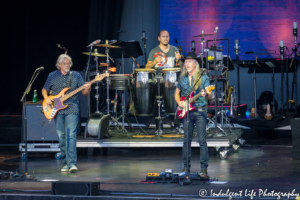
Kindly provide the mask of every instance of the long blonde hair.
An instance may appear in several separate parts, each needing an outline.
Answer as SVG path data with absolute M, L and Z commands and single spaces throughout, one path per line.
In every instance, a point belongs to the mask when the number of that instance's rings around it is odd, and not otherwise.
M 193 75 L 193 80 L 196 81 L 199 79 L 200 76 L 200 79 L 195 86 L 194 89 L 197 90 L 197 89 L 202 83 L 202 72 L 206 70 L 201 68 L 201 70 L 199 64 L 194 58 L 193 60 L 196 66 L 195 73 Z M 187 76 L 185 75 L 188 73 L 186 68 L 185 63 L 182 68 L 181 75 L 181 77 Z

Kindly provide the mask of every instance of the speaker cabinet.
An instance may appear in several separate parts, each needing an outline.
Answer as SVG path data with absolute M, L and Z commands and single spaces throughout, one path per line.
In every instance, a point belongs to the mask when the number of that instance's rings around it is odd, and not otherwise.
M 98 191 L 100 190 L 100 182 L 74 182 L 61 181 L 57 182 L 52 182 L 52 194 L 55 195 L 69 195 L 88 196 L 94 196 L 98 195 Z
M 292 135 L 292 145 L 293 143 L 292 152 L 292 158 L 296 160 L 300 160 L 300 118 L 294 118 L 290 120 Z
M 46 118 L 42 112 L 42 102 L 40 101 L 37 103 L 27 102 L 25 107 L 26 111 L 27 119 L 27 140 L 30 141 L 58 141 L 58 136 L 55 127 L 55 123 L 54 119 L 50 121 Z M 24 141 L 25 136 L 25 132 L 23 131 L 22 137 L 22 141 Z
M 58 141 L 58 136 L 55 127 L 55 121 L 54 119 L 50 120 L 47 119 L 41 111 L 42 111 L 42 101 L 38 101 L 37 103 L 33 103 L 28 101 L 25 106 L 27 118 L 27 141 L 33 141 L 37 142 L 46 141 Z M 79 117 L 78 123 L 77 134 L 81 133 L 80 132 L 80 119 Z M 22 138 L 22 143 L 25 139 L 25 131 L 23 131 Z M 23 125 L 24 123 L 24 118 L 23 120 Z

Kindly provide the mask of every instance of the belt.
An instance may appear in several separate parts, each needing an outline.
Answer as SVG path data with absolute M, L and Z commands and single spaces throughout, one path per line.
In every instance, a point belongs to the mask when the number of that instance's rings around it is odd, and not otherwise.
M 195 106 L 195 107 L 197 110 L 203 112 L 201 111 L 206 110 L 206 106 Z

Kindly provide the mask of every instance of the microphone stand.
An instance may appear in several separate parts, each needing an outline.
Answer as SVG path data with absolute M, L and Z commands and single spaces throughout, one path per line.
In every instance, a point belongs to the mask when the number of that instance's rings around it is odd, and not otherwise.
M 216 119 L 215 124 L 215 132 L 216 134 L 218 129 L 217 121 L 218 115 L 217 117 L 218 109 L 218 87 L 217 74 L 216 57 L 216 51 L 217 47 L 216 45 L 217 29 L 218 29 L 217 26 L 215 30 L 214 33 L 215 31 L 214 43 L 212 48 L 214 52 L 214 63 L 215 71 L 214 69 L 215 75 L 215 103 L 215 114 L 216 118 L 214 119 Z
M 24 92 L 22 97 L 20 101 L 23 103 L 23 116 L 24 120 L 23 127 L 25 129 L 23 129 L 25 144 L 25 176 L 21 176 L 22 178 L 22 180 L 27 179 L 29 182 L 29 180 L 36 181 L 36 179 L 32 176 L 28 175 L 28 167 L 27 144 L 27 121 L 26 104 L 26 96 L 30 91 L 32 85 L 39 74 L 40 73 L 40 69 L 36 74 L 36 71 L 35 71 L 27 87 Z
M 145 62 L 145 66 L 147 62 L 146 48 L 146 44 L 147 38 L 146 36 L 141 38 L 143 39 L 142 40 L 144 44 L 144 52 Z M 145 31 L 142 32 L 145 33 Z
M 237 44 L 234 48 L 234 49 L 236 52 L 236 59 L 237 69 L 237 73 L 238 89 L 238 101 L 237 114 L 239 117 L 240 113 L 240 66 L 238 65 L 239 63 L 239 49 L 240 51 L 238 44 L 239 43 L 235 43 Z M 236 41 L 238 41 L 237 39 Z
M 298 30 L 298 26 L 297 22 L 294 22 L 293 26 L 295 27 L 293 31 L 295 44 L 295 48 L 291 50 L 295 51 L 294 52 L 295 66 L 295 73 L 294 71 L 295 75 L 294 77 L 295 79 L 295 85 L 294 83 L 295 87 L 295 114 L 297 114 L 297 106 L 298 108 L 297 103 L 297 67 L 298 65 L 296 57 L 297 59 L 297 54 L 299 43 L 297 47 L 297 44 Z M 296 26 L 294 25 L 297 24 Z
M 87 82 L 88 81 L 87 78 L 88 73 L 90 64 L 90 60 L 93 46 L 91 46 L 90 49 L 90 53 L 88 59 L 87 67 L 86 68 L 85 79 L 83 79 Z M 90 107 L 90 93 L 88 96 L 88 118 L 89 118 L 91 114 Z

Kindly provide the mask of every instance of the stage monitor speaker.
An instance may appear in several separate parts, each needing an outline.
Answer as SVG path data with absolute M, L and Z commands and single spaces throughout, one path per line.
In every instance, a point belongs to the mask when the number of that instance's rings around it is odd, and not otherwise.
M 94 137 L 98 137 L 98 139 L 103 139 L 105 135 L 109 136 L 109 121 L 111 117 L 111 115 L 104 115 L 101 113 L 93 113 L 95 114 L 91 114 L 91 116 L 89 120 L 88 120 L 86 124 L 84 137 L 87 138 L 87 134 Z
M 292 152 L 292 158 L 295 160 L 300 160 L 300 118 L 294 118 L 290 120 L 292 135 L 292 145 L 293 143 Z
M 52 194 L 55 195 L 69 195 L 88 196 L 97 196 L 100 189 L 100 182 L 78 182 L 64 181 L 60 181 L 58 182 L 52 182 Z

